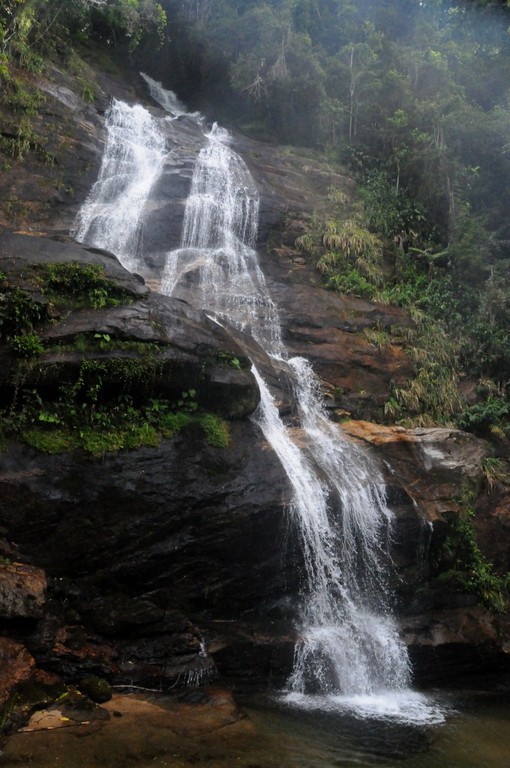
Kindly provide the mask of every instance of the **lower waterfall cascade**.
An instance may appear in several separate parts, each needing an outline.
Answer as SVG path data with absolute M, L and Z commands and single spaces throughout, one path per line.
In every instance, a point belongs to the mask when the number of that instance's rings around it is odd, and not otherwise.
M 261 372 L 253 365 L 262 400 L 253 418 L 284 468 L 290 488 L 289 514 L 300 541 L 305 569 L 293 670 L 280 697 L 291 706 L 350 712 L 361 717 L 386 717 L 413 723 L 435 723 L 445 719 L 440 707 L 410 688 L 410 660 L 392 614 L 388 580 L 391 564 L 388 552 L 393 516 L 387 505 L 383 477 L 373 460 L 328 419 L 322 403 L 319 382 L 307 360 L 289 357 L 282 340 L 277 306 L 273 302 L 254 247 L 258 223 L 259 198 L 257 187 L 244 160 L 231 149 L 232 137 L 216 123 L 209 132 L 202 117 L 188 114 L 204 134 L 205 143 L 196 160 L 185 209 L 181 246 L 166 253 L 160 292 L 189 301 L 224 325 L 251 335 L 290 382 L 296 406 L 292 421 L 284 422 Z M 150 194 L 165 164 L 165 140 L 157 119 L 142 107 L 113 100 L 106 117 L 107 140 L 98 179 L 78 215 L 72 233 L 77 241 L 113 252 L 127 269 L 144 275 L 143 221 Z M 146 76 L 152 97 L 167 110 L 173 121 L 186 114 L 174 95 Z

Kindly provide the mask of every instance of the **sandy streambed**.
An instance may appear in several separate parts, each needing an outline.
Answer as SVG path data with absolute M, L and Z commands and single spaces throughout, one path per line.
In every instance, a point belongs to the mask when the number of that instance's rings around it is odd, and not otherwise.
M 47 710 L 35 713 L 26 728 L 10 737 L 4 745 L 0 760 L 0 766 L 18 766 L 44 768 L 59 766 L 67 768 L 141 768 L 195 766 L 206 765 L 210 768 L 237 766 L 264 768 L 279 768 L 285 761 L 278 746 L 261 734 L 251 720 L 239 710 L 228 692 L 215 689 L 180 698 L 149 698 L 139 695 L 116 695 L 95 714 L 85 713 L 80 719 L 57 705 Z

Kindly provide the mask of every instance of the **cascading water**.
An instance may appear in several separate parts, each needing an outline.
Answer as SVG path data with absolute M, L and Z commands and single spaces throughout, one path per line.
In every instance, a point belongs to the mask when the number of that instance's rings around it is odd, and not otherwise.
M 106 115 L 107 140 L 98 179 L 75 221 L 71 233 L 78 241 L 110 251 L 116 255 L 126 269 L 133 271 L 139 266 L 142 242 L 144 208 L 154 184 L 160 175 L 165 155 L 165 141 L 151 115 L 140 105 L 130 106 L 118 100 L 113 100 Z
M 211 311 L 231 325 L 247 332 L 272 354 L 279 354 L 283 351 L 276 308 L 270 297 L 253 245 L 258 225 L 259 198 L 255 184 L 244 162 L 229 147 L 230 137 L 228 132 L 215 124 L 206 136 L 208 141 L 198 156 L 192 180 L 191 190 L 186 203 L 181 248 L 168 254 L 162 281 L 162 293 L 189 298 L 191 294 L 193 303 Z
M 147 85 L 152 98 L 169 114 L 173 120 L 183 115 L 191 115 L 187 111 L 174 92 L 162 88 L 162 85 L 144 73 L 140 73 Z M 200 113 L 192 113 L 191 116 L 195 117 Z
M 249 333 L 286 372 L 295 395 L 302 447 L 293 439 L 293 429 L 284 424 L 262 375 L 253 368 L 261 393 L 261 404 L 255 419 L 287 473 L 291 492 L 290 511 L 298 531 L 304 556 L 306 579 L 294 668 L 287 684 L 286 700 L 300 706 L 349 709 L 360 714 L 388 716 L 419 722 L 441 720 L 441 714 L 409 689 L 409 659 L 391 616 L 386 582 L 389 562 L 387 547 L 393 517 L 386 504 L 382 476 L 367 455 L 343 436 L 339 427 L 328 420 L 323 408 L 317 380 L 307 362 L 301 358 L 289 359 L 282 343 L 276 307 L 272 301 L 253 246 L 258 224 L 258 192 L 247 166 L 230 147 L 230 135 L 215 124 L 198 156 L 185 211 L 181 248 L 168 252 L 161 291 L 191 300 L 221 321 Z M 108 140 L 100 177 L 78 219 L 77 239 L 113 250 L 125 263 L 140 267 L 137 236 L 126 239 L 121 196 L 131 191 L 130 177 L 140 191 L 139 178 L 144 178 L 142 152 L 138 152 L 131 131 L 139 137 L 140 108 L 131 108 L 114 102 L 108 121 Z M 162 163 L 162 141 L 155 122 L 147 113 L 144 140 L 151 158 L 151 180 L 143 183 L 147 196 Z M 168 98 L 157 83 L 151 82 L 151 93 L 161 105 Z M 121 182 L 116 184 L 113 162 L 117 152 L 122 161 Z M 125 129 L 133 148 L 123 154 L 118 147 L 126 143 L 119 135 Z M 142 216 L 131 229 L 138 233 Z M 137 211 L 144 208 L 139 194 Z M 128 114 L 134 125 L 128 129 Z

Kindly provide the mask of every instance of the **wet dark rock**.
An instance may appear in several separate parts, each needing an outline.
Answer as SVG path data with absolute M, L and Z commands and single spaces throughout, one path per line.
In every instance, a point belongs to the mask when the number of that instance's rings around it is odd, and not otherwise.
M 36 663 L 34 659 L 26 648 L 18 642 L 7 637 L 0 637 L 0 712 L 9 699 L 12 693 L 23 683 L 29 680 L 33 673 Z
M 102 461 L 69 455 L 57 456 L 43 455 L 23 446 L 11 445 L 8 453 L 0 456 L 2 499 L 0 503 L 0 521 L 28 555 L 37 559 L 52 578 L 52 592 L 57 606 L 63 598 L 66 605 L 62 618 L 45 618 L 29 641 L 38 657 L 71 678 L 81 670 L 151 685 L 162 679 L 176 681 L 200 651 L 200 635 L 187 616 L 202 622 L 205 615 L 228 618 L 270 612 L 297 576 L 291 549 L 282 560 L 287 485 L 281 469 L 255 427 L 247 421 L 232 425 L 232 448 L 224 449 L 209 448 L 193 429 L 161 444 L 160 449 L 142 449 L 121 454 L 106 454 Z M 75 611 L 88 630 L 61 625 L 69 611 Z M 26 470 L 36 464 L 38 474 Z
M 398 573 L 392 585 L 399 597 L 401 610 L 416 613 L 430 606 L 430 595 L 422 588 L 430 573 L 429 551 L 438 549 L 450 531 L 447 520 L 460 514 L 462 510 L 459 494 L 462 488 L 477 491 L 480 479 L 482 462 L 487 454 L 488 446 L 486 442 L 460 430 L 443 428 L 417 429 L 379 425 L 363 421 L 347 421 L 342 424 L 343 431 L 363 444 L 373 455 L 383 469 L 388 486 L 388 502 L 395 515 L 393 557 Z M 437 591 L 438 599 L 443 600 L 443 607 L 448 604 L 456 609 L 456 596 L 444 588 Z
M 164 615 L 164 610 L 148 600 L 144 599 L 135 600 L 121 593 L 104 596 L 93 601 L 84 611 L 92 627 L 98 632 L 104 635 L 113 635 L 122 633 L 131 628 L 159 623 Z
M 6 230 L 0 233 L 0 257 L 3 271 L 8 277 L 20 280 L 25 276 L 25 284 L 21 281 L 21 286 L 29 291 L 34 288 L 28 276 L 32 268 L 52 263 L 67 263 L 76 262 L 86 264 L 97 264 L 105 269 L 105 277 L 112 280 L 135 298 L 145 297 L 149 292 L 141 278 L 127 271 L 113 254 L 106 251 L 78 244 L 69 237 L 62 236 L 54 237 L 44 237 L 22 234 Z
M 0 618 L 4 619 L 23 618 L 29 618 L 33 619 L 42 617 L 45 608 L 47 583 L 45 574 L 42 569 L 17 563 L 7 565 L 0 562 Z
M 403 623 L 404 636 L 408 646 L 416 680 L 420 683 L 435 684 L 448 684 L 474 673 L 480 674 L 497 669 L 503 674 L 510 673 L 510 661 L 508 657 L 509 618 L 495 614 L 482 606 L 472 605 L 426 612 L 417 616 L 406 617 Z

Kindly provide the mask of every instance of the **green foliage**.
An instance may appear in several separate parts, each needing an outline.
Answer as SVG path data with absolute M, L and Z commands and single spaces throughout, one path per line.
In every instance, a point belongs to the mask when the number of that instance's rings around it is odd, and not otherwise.
M 25 291 L 16 287 L 12 287 L 5 280 L 0 287 L 0 338 L 4 340 L 32 332 L 35 325 L 46 321 L 48 317 L 45 305 L 36 301 Z
M 339 292 L 352 294 L 356 296 L 370 298 L 374 295 L 376 286 L 382 278 L 382 240 L 362 225 L 360 214 L 355 214 L 349 218 L 330 218 L 323 222 L 318 220 L 310 231 L 296 239 L 296 245 L 300 250 L 318 258 L 317 267 L 322 274 L 328 287 Z M 337 202 L 337 198 L 331 202 Z
M 510 324 L 510 282 L 501 268 L 497 271 L 493 269 L 490 276 L 485 283 L 480 293 L 475 311 L 471 313 L 471 317 L 466 316 L 466 328 L 464 350 L 464 355 L 467 367 L 480 377 L 493 378 L 500 382 L 506 382 L 510 377 L 510 338 L 508 331 Z
M 206 414 L 201 416 L 199 422 L 204 432 L 208 444 L 214 447 L 223 448 L 227 448 L 230 442 L 230 431 L 227 423 L 219 417 L 212 414 Z
M 56 429 L 49 431 L 44 431 L 34 428 L 29 430 L 25 430 L 19 435 L 25 443 L 44 453 L 56 454 L 66 452 L 78 446 L 73 435 L 65 430 L 60 429 Z
M 326 275 L 326 283 L 327 287 L 341 293 L 352 295 L 358 297 L 372 299 L 375 293 L 375 288 L 356 268 L 348 269 L 342 273 L 332 273 L 331 268 L 325 269 Z
M 167 22 L 166 14 L 161 4 L 150 0 L 112 0 L 102 3 L 95 3 L 85 0 L 85 5 L 93 6 L 90 20 L 92 33 L 116 44 L 125 40 L 131 52 L 137 48 L 144 38 L 149 38 L 155 47 L 161 44 L 165 27 Z
M 113 452 L 125 449 L 135 449 L 143 446 L 156 447 L 160 444 L 160 436 L 154 427 L 147 423 L 129 425 L 126 429 L 119 428 L 112 430 L 100 430 L 89 428 L 82 430 L 80 434 L 80 446 L 89 453 L 94 456 L 100 456 L 107 452 Z
M 404 383 L 392 386 L 392 394 L 384 409 L 386 418 L 406 426 L 433 426 L 439 424 L 451 425 L 455 417 L 462 409 L 464 401 L 459 388 L 459 343 L 445 329 L 441 322 L 435 321 L 419 310 L 414 310 L 413 315 L 415 326 L 400 332 L 395 328 L 395 335 L 399 333 L 408 353 L 414 360 L 415 373 L 413 377 Z
M 119 286 L 112 280 L 105 277 L 105 269 L 102 265 L 92 264 L 86 265 L 76 262 L 68 262 L 66 263 L 55 263 L 45 265 L 42 275 L 43 286 L 48 295 L 75 307 L 84 306 L 89 306 L 95 309 L 100 309 L 110 306 L 116 306 L 122 303 L 127 303 L 132 300 L 130 294 Z
M 380 279 L 380 275 L 382 255 L 382 242 L 379 237 L 367 230 L 361 223 L 359 217 L 353 217 L 344 221 L 336 220 L 328 220 L 321 237 L 322 245 L 328 250 L 320 258 L 317 265 L 320 271 L 328 273 L 344 264 L 350 264 L 354 266 L 363 274 L 372 279 L 376 284 Z
M 121 396 L 103 404 L 98 397 L 94 403 L 73 403 L 70 399 L 72 388 L 63 388 L 61 399 L 53 403 L 41 403 L 43 410 L 34 409 L 30 415 L 28 404 L 24 417 L 19 423 L 17 432 L 23 441 L 42 452 L 49 453 L 58 453 L 79 449 L 84 450 L 94 456 L 100 456 L 107 452 L 134 449 L 144 446 L 157 447 L 162 437 L 169 438 L 193 424 L 200 426 L 209 445 L 220 448 L 227 448 L 231 439 L 227 423 L 213 414 L 174 410 L 177 406 L 165 400 L 153 400 L 145 405 L 135 405 L 131 397 Z M 29 428 L 23 426 L 27 421 L 32 422 Z
M 41 66 L 41 54 L 48 55 L 63 51 L 73 42 L 84 42 L 91 36 L 111 43 L 126 45 L 132 51 L 144 40 L 150 41 L 153 47 L 161 43 L 167 19 L 163 6 L 153 0 L 66 0 L 65 4 L 58 0 L 5 0 L 0 11 L 0 50 L 7 59 L 11 58 L 28 69 L 35 70 Z
M 465 591 L 474 593 L 485 604 L 490 608 L 498 612 L 504 612 L 508 610 L 510 594 L 510 573 L 503 577 L 496 574 L 492 565 L 484 556 L 478 545 L 474 523 L 475 514 L 472 495 L 468 492 L 464 492 L 458 500 L 460 505 L 460 512 L 450 519 L 450 533 L 445 541 L 439 554 L 438 563 L 440 568 L 442 563 L 447 562 L 450 566 L 440 577 L 458 591 Z
M 185 413 L 191 413 L 195 412 L 198 408 L 198 402 L 196 401 L 196 397 L 197 393 L 195 389 L 191 389 L 182 393 L 180 398 L 177 402 L 177 408 L 181 411 Z
M 234 355 L 230 353 L 223 352 L 219 352 L 218 357 L 218 361 L 222 366 L 226 367 L 230 367 L 239 370 L 243 369 L 243 365 L 239 358 Z
M 508 485 L 510 482 L 510 469 L 508 463 L 499 458 L 490 456 L 483 459 L 481 468 L 485 486 L 488 494 L 492 493 L 502 484 Z
M 9 340 L 9 347 L 16 356 L 23 358 L 32 358 L 37 356 L 43 352 L 44 348 L 38 335 L 34 332 L 17 335 L 13 335 Z
M 505 398 L 489 395 L 487 398 L 468 407 L 458 416 L 458 424 L 462 429 L 475 432 L 486 437 L 492 435 L 498 438 L 504 437 L 510 433 L 510 404 Z
M 182 411 L 174 412 L 169 410 L 169 404 L 156 401 L 157 410 L 158 416 L 155 422 L 158 426 L 163 436 L 167 438 L 171 438 L 177 433 L 191 424 L 195 421 L 194 417 L 190 414 Z M 154 404 L 149 415 L 149 419 L 154 420 L 155 409 Z
M 229 443 L 229 426 L 216 416 L 199 411 L 197 390 L 193 388 L 184 392 L 174 401 L 153 397 L 154 383 L 161 375 L 162 360 L 159 346 L 151 344 L 134 343 L 136 350 L 119 349 L 116 356 L 99 359 L 84 357 L 77 375 L 63 377 L 57 391 L 50 400 L 45 385 L 46 368 L 41 367 L 39 384 L 31 390 L 23 389 L 23 371 L 19 383 L 14 385 L 14 399 L 11 407 L 0 413 L 0 432 L 4 437 L 18 435 L 23 441 L 42 452 L 55 453 L 80 449 L 94 456 L 100 456 L 107 452 L 134 449 L 142 446 L 157 447 L 162 438 L 169 438 L 193 424 L 200 427 L 208 444 L 217 447 L 227 447 Z M 124 347 L 131 342 L 117 342 L 107 334 L 93 334 L 87 344 L 108 344 L 108 350 L 112 352 L 117 344 Z M 59 375 L 58 368 L 51 375 Z
M 368 341 L 372 344 L 379 348 L 384 348 L 390 346 L 392 342 L 392 339 L 390 333 L 382 328 L 378 327 L 373 328 L 366 328 L 363 330 L 363 334 Z
M 374 170 L 367 173 L 358 189 L 359 197 L 363 204 L 364 220 L 371 231 L 379 233 L 386 238 L 396 238 L 407 244 L 418 241 L 426 220 L 425 212 L 418 202 L 414 202 L 407 191 L 400 189 L 396 192 L 395 185 L 391 184 L 386 172 L 378 170 Z

